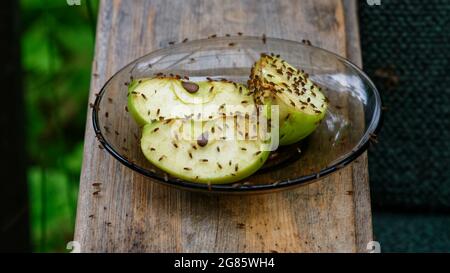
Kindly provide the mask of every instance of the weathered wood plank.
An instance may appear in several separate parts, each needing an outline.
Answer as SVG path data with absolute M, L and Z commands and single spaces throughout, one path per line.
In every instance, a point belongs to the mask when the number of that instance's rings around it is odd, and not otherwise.
M 247 196 L 212 196 L 182 191 L 154 183 L 124 167 L 103 150 L 98 149 L 91 123 L 91 114 L 89 110 L 86 129 L 84 159 L 81 177 L 75 240 L 79 241 L 84 252 L 116 251 L 149 252 L 227 252 L 258 251 L 301 252 L 328 251 L 351 252 L 364 250 L 364 246 L 371 238 L 370 205 L 368 196 L 367 161 L 365 156 L 359 159 L 358 163 L 320 181 L 297 189 L 271 194 Z M 96 50 L 93 66 L 90 101 L 109 77 L 128 62 L 150 51 L 167 45 L 168 41 L 180 41 L 186 37 L 190 39 L 202 38 L 215 33 L 222 35 L 240 31 L 248 35 L 263 35 L 295 40 L 308 39 L 314 44 L 342 55 L 352 52 L 351 58 L 359 58 L 359 48 L 355 13 L 353 0 L 348 2 L 323 0 L 319 1 L 258 1 L 254 0 L 242 1 L 165 1 L 161 0 L 143 1 L 102 1 L 98 20 Z M 101 183 L 101 194 L 93 196 L 93 183 Z
M 367 243 L 373 240 L 372 219 L 370 196 L 369 177 L 367 166 L 368 164 L 367 153 L 365 152 L 352 164 L 354 196 L 355 212 L 355 223 L 357 250 L 359 252 L 363 252 L 367 251 Z M 360 43 L 359 28 L 357 5 L 357 1 L 343 1 L 346 14 L 345 21 L 347 46 L 346 55 L 348 59 L 358 66 L 362 68 L 362 63 Z

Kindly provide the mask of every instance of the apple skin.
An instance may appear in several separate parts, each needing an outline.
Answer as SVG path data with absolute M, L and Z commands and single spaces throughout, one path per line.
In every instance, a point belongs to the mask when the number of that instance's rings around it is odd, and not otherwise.
M 169 157 L 159 162 L 160 154 L 156 154 L 150 150 L 150 146 L 155 144 L 152 137 L 153 131 L 157 126 L 161 127 L 161 122 L 153 122 L 155 123 L 145 125 L 143 128 L 141 143 L 141 148 L 143 153 L 147 160 L 160 169 L 173 176 L 190 182 L 208 184 L 226 184 L 235 182 L 246 178 L 254 173 L 259 169 L 260 169 L 267 159 L 271 151 L 262 151 L 259 155 L 255 157 L 252 163 L 240 168 L 234 175 L 221 175 L 220 173 L 203 176 L 201 172 L 200 172 L 194 167 L 192 171 L 183 171 L 179 164 L 180 160 L 173 160 L 169 165 L 166 160 L 171 160 Z M 159 148 L 166 143 L 172 143 L 166 139 L 165 141 L 161 141 L 156 144 Z M 174 155 L 174 153 L 169 151 L 169 156 Z M 196 175 L 200 175 L 198 179 L 194 179 Z M 216 149 L 213 144 L 210 149 Z M 229 149 L 224 149 L 223 152 L 225 152 Z
M 289 117 L 282 122 L 279 133 L 280 137 L 279 142 L 280 145 L 289 145 L 297 142 L 305 138 L 315 131 L 323 117 L 326 113 L 322 113 L 320 117 L 315 116 L 306 114 L 302 112 L 292 112 Z
M 298 110 L 277 98 L 265 98 L 263 101 L 263 110 L 262 112 L 267 119 L 271 118 L 271 107 L 278 107 L 279 115 L 279 145 L 281 146 L 290 145 L 298 142 L 305 138 L 314 132 L 325 116 L 325 112 L 318 114 L 309 114 Z

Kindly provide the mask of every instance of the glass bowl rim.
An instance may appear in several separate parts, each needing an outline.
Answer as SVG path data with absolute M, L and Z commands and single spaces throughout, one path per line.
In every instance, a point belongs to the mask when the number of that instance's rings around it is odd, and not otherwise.
M 360 139 L 364 141 L 356 144 L 357 148 L 353 148 L 349 154 L 335 163 L 323 169 L 316 173 L 276 182 L 270 184 L 254 185 L 245 185 L 238 181 L 234 183 L 226 184 L 211 184 L 195 183 L 168 177 L 164 178 L 150 171 L 135 164 L 123 156 L 111 146 L 103 135 L 99 125 L 98 112 L 100 102 L 104 93 L 111 80 L 132 64 L 152 54 L 156 54 L 191 44 L 202 44 L 200 43 L 222 40 L 226 41 L 233 40 L 261 40 L 261 37 L 241 35 L 243 36 L 235 36 L 198 39 L 172 45 L 152 51 L 133 60 L 121 68 L 110 77 L 103 85 L 99 93 L 97 93 L 92 110 L 92 120 L 95 136 L 104 148 L 117 160 L 124 165 L 144 176 L 154 179 L 152 182 L 161 183 L 167 185 L 190 190 L 223 193 L 259 193 L 280 190 L 302 185 L 317 181 L 321 178 L 325 177 L 346 166 L 352 162 L 368 149 L 371 137 L 377 134 L 381 128 L 383 116 L 382 115 L 382 101 L 378 90 L 375 85 L 367 75 L 356 65 L 347 59 L 335 53 L 325 49 L 308 44 L 286 39 L 266 37 L 268 41 L 274 41 L 308 47 L 330 54 L 356 71 L 360 77 L 364 80 L 373 91 L 375 99 L 375 107 L 372 119 L 365 133 Z M 233 186 L 236 184 L 240 186 Z

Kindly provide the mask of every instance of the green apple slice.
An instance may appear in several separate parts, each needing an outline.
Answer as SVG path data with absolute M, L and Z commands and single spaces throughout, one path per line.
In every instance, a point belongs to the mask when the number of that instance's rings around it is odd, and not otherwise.
M 267 105 L 278 105 L 279 109 L 279 145 L 288 145 L 299 141 L 306 137 L 313 132 L 324 117 L 327 111 L 328 101 L 321 91 L 319 87 L 310 80 L 308 74 L 303 71 L 300 71 L 282 59 L 278 57 L 262 54 L 261 58 L 255 64 L 252 68 L 250 78 L 248 82 L 249 90 L 255 93 L 256 102 Z
M 240 112 L 244 114 L 247 112 L 246 105 L 254 104 L 253 97 L 245 86 L 236 83 L 217 81 L 211 81 L 193 82 L 167 77 L 160 77 L 156 78 L 133 80 L 129 85 L 128 102 L 128 110 L 139 125 L 144 125 L 159 120 L 190 117 L 195 120 L 203 120 L 216 118 L 224 114 L 227 109 L 233 109 L 231 113 Z
M 146 158 L 154 165 L 175 177 L 188 181 L 200 183 L 215 184 L 231 183 L 249 176 L 259 169 L 265 162 L 269 154 L 265 149 L 265 142 L 257 138 L 252 138 L 244 132 L 249 132 L 251 127 L 240 129 L 237 125 L 237 117 L 221 117 L 207 121 L 195 121 L 191 119 L 177 119 L 153 122 L 144 126 L 141 141 L 141 149 Z

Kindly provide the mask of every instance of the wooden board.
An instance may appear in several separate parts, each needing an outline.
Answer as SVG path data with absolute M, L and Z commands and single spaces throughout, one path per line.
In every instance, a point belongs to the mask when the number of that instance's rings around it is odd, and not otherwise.
M 245 196 L 213 196 L 183 191 L 154 183 L 123 166 L 105 151 L 98 148 L 91 123 L 91 111 L 88 111 L 83 166 L 81 177 L 75 236 L 83 252 L 328 252 L 348 252 L 365 251 L 367 242 L 372 240 L 372 230 L 367 167 L 367 158 L 365 154 L 353 164 L 318 182 L 295 189 L 272 194 Z M 343 55 L 347 55 L 360 65 L 360 51 L 355 1 L 305 0 L 260 1 L 254 0 L 242 1 L 220 0 L 208 1 L 154 0 L 125 1 L 101 1 L 97 30 L 96 51 L 93 66 L 90 101 L 94 101 L 94 95 L 115 72 L 130 61 L 148 52 L 167 45 L 169 41 L 180 41 L 184 38 L 195 39 L 210 35 L 242 32 L 248 35 L 259 35 L 296 40 L 309 39 L 313 44 Z M 101 183 L 101 194 L 93 196 L 93 183 Z

